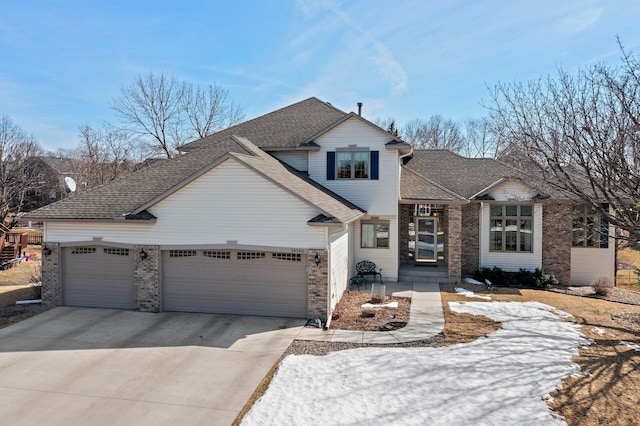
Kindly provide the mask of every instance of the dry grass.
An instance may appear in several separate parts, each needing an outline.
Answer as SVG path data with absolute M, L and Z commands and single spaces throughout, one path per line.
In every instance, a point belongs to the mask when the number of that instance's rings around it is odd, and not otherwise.
M 580 366 L 582 371 L 579 376 L 566 379 L 550 405 L 553 410 L 564 417 L 569 425 L 640 425 L 640 353 L 620 342 L 629 342 L 640 345 L 640 306 L 621 304 L 597 299 L 536 290 L 520 290 L 516 293 L 509 289 L 497 289 L 491 292 L 493 301 L 535 301 L 547 304 L 572 314 L 576 322 L 582 325 L 581 331 L 595 343 L 580 350 L 580 356 L 575 360 Z M 482 331 L 477 325 L 491 320 L 475 317 L 464 319 L 466 326 L 445 307 L 445 335 L 448 341 L 457 339 L 456 334 L 462 333 L 461 338 L 472 339 L 476 329 L 478 336 L 486 334 L 488 323 Z M 443 285 L 442 290 L 443 306 L 449 301 L 470 300 L 454 293 L 452 286 Z M 478 287 L 476 291 L 481 292 L 482 287 Z
M 626 289 L 640 291 L 640 285 L 638 285 L 638 275 L 635 274 L 633 269 L 619 269 L 616 273 L 616 286 Z M 618 250 L 617 257 L 618 264 L 622 264 L 634 266 L 640 268 L 640 250 L 625 248 L 626 249 Z
M 19 300 L 39 299 L 41 294 L 41 288 L 28 285 L 31 283 L 39 281 L 41 274 L 40 246 L 28 246 L 27 254 L 36 253 L 36 261 L 32 261 L 15 264 L 12 268 L 5 270 L 0 270 L 0 328 L 3 328 L 29 316 L 32 314 L 36 314 L 42 311 L 41 306 L 29 305 L 16 306 L 15 302 Z
M 631 425 L 640 424 L 640 363 L 640 353 L 620 342 L 630 342 L 640 345 L 640 306 L 623 304 L 587 297 L 576 296 L 553 292 L 536 290 L 498 288 L 486 293 L 483 286 L 464 286 L 478 293 L 491 294 L 492 301 L 541 302 L 572 314 L 574 321 L 582 325 L 581 330 L 595 344 L 580 349 L 580 356 L 575 359 L 582 371 L 579 376 L 565 379 L 561 388 L 554 395 L 550 407 L 565 418 L 568 425 L 590 426 L 594 425 Z M 500 328 L 501 324 L 485 317 L 454 313 L 448 307 L 449 301 L 471 301 L 465 297 L 454 292 L 454 285 L 441 285 L 442 304 L 445 316 L 444 339 L 440 336 L 429 341 L 407 344 L 413 346 L 433 346 L 466 343 L 487 335 Z M 238 424 L 253 404 L 266 390 L 277 368 L 278 362 L 261 384 L 233 424 Z M 321 352 L 315 346 L 327 344 L 327 352 L 355 347 L 349 344 L 339 347 L 334 344 L 313 341 L 312 352 Z M 301 343 L 294 340 L 295 349 L 286 353 L 299 352 Z M 488 303 L 479 298 L 472 301 Z

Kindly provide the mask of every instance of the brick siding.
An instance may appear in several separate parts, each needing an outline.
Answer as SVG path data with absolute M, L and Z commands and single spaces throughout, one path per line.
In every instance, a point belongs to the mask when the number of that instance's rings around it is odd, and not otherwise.
M 480 238 L 480 228 L 479 221 L 480 203 L 472 203 L 462 206 L 462 213 L 461 236 L 461 272 L 463 276 L 470 276 L 479 266 L 479 254 L 480 248 L 479 244 Z
M 542 269 L 547 273 L 552 274 L 558 279 L 561 284 L 570 285 L 570 279 L 571 256 L 572 238 L 572 205 L 569 203 L 550 203 L 543 206 L 542 265 Z
M 308 317 L 312 319 L 316 317 L 326 319 L 328 318 L 328 275 L 327 250 L 319 251 L 309 250 L 307 257 L 307 280 L 308 302 Z M 319 265 L 315 265 L 315 256 L 317 252 L 321 259 Z
M 136 246 L 134 249 L 134 275 L 135 309 L 144 312 L 159 312 L 161 308 L 160 289 L 160 260 L 161 252 L 159 246 Z M 139 254 L 142 249 L 147 253 L 146 259 L 141 259 Z
M 449 278 L 461 278 L 462 260 L 462 207 L 458 205 L 450 205 L 445 207 L 445 217 L 442 219 L 445 220 L 446 250 L 446 260 L 448 267 L 448 272 Z
M 42 305 L 47 308 L 53 308 L 62 304 L 61 289 L 60 265 L 61 259 L 61 253 L 60 244 L 48 242 L 43 244 L 43 248 L 45 247 L 51 250 L 51 252 L 48 256 L 42 255 L 42 286 L 41 291 Z

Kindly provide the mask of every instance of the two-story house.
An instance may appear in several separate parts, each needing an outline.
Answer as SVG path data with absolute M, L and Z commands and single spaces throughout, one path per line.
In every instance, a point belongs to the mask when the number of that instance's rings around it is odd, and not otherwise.
M 447 151 L 414 151 L 411 146 L 355 113 L 346 113 L 316 98 L 310 98 L 183 146 L 183 155 L 145 168 L 126 177 L 34 211 L 27 218 L 44 222 L 43 301 L 47 304 L 135 309 L 154 312 L 162 310 L 328 318 L 346 288 L 358 260 L 372 260 L 383 270 L 384 280 L 397 281 L 401 265 L 438 265 L 447 269 L 449 277 L 458 279 L 481 266 L 498 266 L 505 269 L 544 268 L 566 283 L 587 283 L 597 275 L 613 276 L 613 246 L 594 212 L 582 208 L 568 197 L 537 188 L 508 166 L 493 160 L 463 158 Z

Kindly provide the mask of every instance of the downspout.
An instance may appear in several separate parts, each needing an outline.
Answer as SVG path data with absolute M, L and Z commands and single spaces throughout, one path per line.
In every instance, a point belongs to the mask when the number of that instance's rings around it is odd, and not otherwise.
M 396 274 L 399 280 L 400 254 L 400 230 L 401 226 L 400 221 L 400 210 L 397 202 L 396 207 L 396 227 L 395 231 L 397 236 L 397 239 Z M 401 178 L 402 166 L 402 160 L 406 157 L 414 153 L 414 149 L 412 146 L 409 152 L 398 157 L 398 165 L 397 186 L 398 202 L 401 198 L 400 193 Z
M 478 268 L 480 268 L 484 265 L 483 258 L 483 250 L 484 240 L 482 237 L 483 227 L 482 229 L 484 203 L 482 200 L 480 204 L 479 217 L 479 221 L 478 226 L 479 232 L 478 237 L 479 235 L 479 263 Z
M 414 149 L 412 146 L 410 150 L 408 153 L 399 156 L 398 159 L 398 172 L 397 187 L 397 191 L 398 197 L 400 200 L 400 190 L 401 170 L 401 164 L 403 159 L 408 156 L 413 154 L 414 153 Z

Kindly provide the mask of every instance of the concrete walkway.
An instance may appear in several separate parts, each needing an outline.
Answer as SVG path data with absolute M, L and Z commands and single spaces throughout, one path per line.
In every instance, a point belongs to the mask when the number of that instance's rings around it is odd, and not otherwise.
M 438 281 L 422 282 L 403 282 L 387 284 L 387 294 L 400 297 L 412 297 L 409 323 L 403 328 L 392 331 L 377 331 L 323 330 L 316 328 L 304 327 L 295 339 L 302 340 L 373 344 L 395 344 L 427 339 L 441 332 L 444 326 L 444 317 Z

